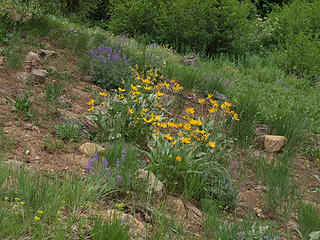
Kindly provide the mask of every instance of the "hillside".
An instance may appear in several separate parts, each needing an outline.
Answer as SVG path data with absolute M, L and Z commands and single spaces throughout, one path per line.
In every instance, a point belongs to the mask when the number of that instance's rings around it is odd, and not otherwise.
M 18 13 L 9 9 L 12 22 L 1 28 L 0 49 L 0 187 L 0 239 L 243 239 L 318 239 L 316 231 L 320 231 L 319 198 L 319 162 L 320 158 L 319 131 L 320 88 L 319 81 L 309 85 L 310 80 L 285 71 L 276 64 L 273 53 L 266 51 L 235 59 L 221 53 L 210 59 L 196 54 L 180 54 L 169 45 L 144 43 L 126 35 L 116 35 L 90 24 L 55 15 L 36 17 L 21 15 L 17 20 Z

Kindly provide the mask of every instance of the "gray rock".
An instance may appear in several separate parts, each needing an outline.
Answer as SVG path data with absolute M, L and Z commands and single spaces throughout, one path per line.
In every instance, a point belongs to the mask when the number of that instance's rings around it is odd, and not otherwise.
M 37 53 L 30 51 L 25 58 L 25 63 L 29 65 L 36 65 L 41 64 L 41 59 L 39 55 Z
M 48 72 L 46 70 L 42 70 L 34 69 L 33 71 L 32 69 L 31 75 L 30 75 L 32 79 L 35 83 L 42 84 L 48 76 Z
M 268 132 L 268 126 L 264 124 L 258 124 L 256 128 L 256 131 L 255 132 L 257 136 L 259 136 L 266 135 Z
M 20 80 L 24 82 L 29 78 L 29 73 L 27 72 L 18 72 L 16 75 L 16 79 Z
M 55 51 L 49 50 L 40 49 L 39 54 L 40 57 L 43 58 L 47 58 L 51 56 L 56 56 L 57 54 Z
M 160 196 L 162 196 L 164 192 L 165 189 L 163 183 L 158 179 L 156 177 L 152 172 L 147 170 L 141 169 L 138 170 L 139 176 L 138 174 L 138 179 L 145 181 L 147 182 L 146 192 L 150 194 L 155 193 Z
M 63 97 L 59 97 L 57 100 L 59 105 L 62 107 L 67 108 L 71 108 L 72 106 L 72 102 L 67 99 L 66 99 Z

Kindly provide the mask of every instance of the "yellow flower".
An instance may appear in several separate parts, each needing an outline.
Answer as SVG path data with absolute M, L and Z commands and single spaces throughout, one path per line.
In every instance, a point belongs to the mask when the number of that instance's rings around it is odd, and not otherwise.
M 126 90 L 119 87 L 118 90 L 121 92 L 125 92 Z
M 180 132 L 176 133 L 179 135 L 177 136 L 182 136 L 184 135 Z
M 190 107 L 191 108 L 187 108 L 185 112 L 188 114 L 188 113 L 193 114 L 195 113 L 194 109 Z
M 205 102 L 205 99 L 201 98 L 199 98 L 198 101 L 201 105 L 202 104 Z
M 130 108 L 128 109 L 130 110 L 128 110 L 130 114 L 133 114 L 134 112 L 134 110 Z
M 200 126 L 202 125 L 202 122 L 203 121 L 199 120 L 190 119 L 189 122 L 191 125 Z
M 100 95 L 106 97 L 104 96 L 108 96 L 108 93 L 104 92 L 99 92 Z
M 165 81 L 164 80 L 164 84 L 166 88 L 169 88 L 170 84 Z
M 22 207 L 25 203 L 23 201 L 19 203 L 22 205 Z
M 132 84 L 131 83 L 131 88 L 133 91 L 137 91 L 137 87 Z
M 124 99 L 124 96 L 120 95 L 117 95 L 118 98 L 123 99 Z
M 164 107 L 162 105 L 157 103 L 157 107 L 160 108 Z
M 34 219 L 35 221 L 39 221 L 41 219 L 37 216 L 35 216 Z
M 105 104 L 104 100 L 102 103 L 101 101 L 101 106 L 104 106 Z
M 179 163 L 181 160 L 181 156 L 177 156 L 176 159 Z
M 239 121 L 238 114 L 236 112 L 234 115 L 234 119 L 237 121 Z
M 94 106 L 90 106 L 92 107 L 88 109 L 88 111 L 92 111 L 94 108 Z
M 219 105 L 217 101 L 212 99 L 210 99 L 211 104 L 213 104 L 217 109 L 219 106 Z
M 153 132 L 154 137 L 155 136 L 159 135 L 159 132 Z
M 182 138 L 181 141 L 183 143 L 191 143 L 191 138 Z
M 157 96 L 159 97 L 164 95 L 165 94 L 159 91 L 157 91 Z
M 214 113 L 218 111 L 218 109 L 216 108 L 210 108 L 208 109 L 210 113 Z
M 6 197 L 4 199 L 5 201 L 9 201 L 7 200 L 10 198 Z
M 147 90 L 151 90 L 152 88 L 152 86 L 144 86 L 144 89 Z
M 149 120 L 146 118 L 144 118 L 144 120 L 146 123 L 150 123 L 154 120 L 153 117 Z
M 191 129 L 191 124 L 186 123 L 185 125 L 184 123 L 184 129 L 188 131 Z
M 173 137 L 169 134 L 165 134 L 164 137 L 170 141 L 174 140 L 173 139 Z
M 166 124 L 170 127 L 174 127 L 175 125 L 175 123 L 173 122 L 169 122 Z
M 208 147 L 214 148 L 216 145 L 216 143 L 211 141 L 209 141 L 208 145 L 210 146 Z
M 178 142 L 174 141 L 172 143 L 173 146 L 176 146 L 176 143 Z
M 90 99 L 87 104 L 88 105 L 93 105 L 95 101 L 94 99 Z
M 207 98 L 210 99 L 213 97 L 213 94 L 208 94 Z
M 37 212 L 37 213 L 42 214 L 44 213 L 42 212 L 44 211 L 40 210 L 38 211 Z

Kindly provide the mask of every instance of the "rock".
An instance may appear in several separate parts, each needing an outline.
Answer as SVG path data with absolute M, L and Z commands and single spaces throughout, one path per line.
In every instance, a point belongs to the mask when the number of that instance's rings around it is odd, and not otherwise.
M 67 99 L 66 99 L 63 97 L 59 97 L 57 100 L 59 105 L 62 107 L 67 108 L 71 108 L 72 106 L 72 102 Z
M 85 157 L 77 154 L 71 153 L 72 154 L 67 154 L 63 156 L 62 155 L 62 159 L 64 159 L 67 163 L 71 161 L 72 162 L 79 165 L 84 168 L 86 168 L 88 165 L 88 158 Z
M 0 66 L 4 66 L 5 65 L 4 58 L 5 57 L 0 56 Z
M 88 142 L 86 143 L 85 143 L 79 147 L 79 150 L 87 156 L 92 157 L 94 153 L 99 152 L 104 152 L 105 150 L 106 149 L 101 146 L 97 144 Z
M 146 229 L 143 223 L 138 220 L 134 217 L 130 215 L 114 209 L 110 209 L 110 210 L 105 211 L 101 217 L 107 221 L 114 221 L 114 219 L 116 219 L 120 220 L 121 224 L 124 225 L 128 225 L 130 226 L 129 230 L 129 234 L 135 238 L 133 239 L 145 239 L 147 235 L 146 233 Z
M 187 211 L 188 218 L 193 222 L 197 222 L 195 223 L 201 224 L 202 220 L 203 220 L 203 216 L 201 211 L 196 207 L 190 203 L 186 203 L 185 206 L 185 207 Z
M 197 60 L 197 56 L 194 54 L 189 56 L 184 56 L 184 63 L 189 66 L 191 65 L 192 66 L 196 64 Z
M 40 84 L 44 82 L 48 75 L 48 72 L 46 70 L 42 70 L 34 69 L 31 73 L 31 77 L 35 83 L 39 83 Z
M 49 50 L 40 49 L 39 54 L 40 57 L 45 59 L 51 56 L 56 56 L 57 54 L 55 51 Z
M 24 82 L 29 78 L 29 76 L 28 72 L 18 72 L 16 75 L 16 79 L 20 80 Z
M 256 130 L 255 132 L 257 136 L 259 136 L 266 135 L 268 131 L 268 126 L 264 124 L 259 124 L 258 126 L 257 124 Z
M 169 196 L 168 197 L 168 214 L 172 215 L 176 217 L 181 220 L 187 216 L 187 212 L 183 202 L 181 199 L 175 197 Z
M 161 197 L 164 192 L 164 186 L 162 182 L 150 171 L 142 169 L 139 169 L 138 172 L 139 172 L 138 179 L 142 180 L 147 182 L 146 192 L 151 194 L 154 193 L 158 194 Z
M 39 55 L 37 53 L 30 51 L 25 58 L 25 63 L 28 65 L 36 65 L 41 64 L 41 59 Z
M 264 145 L 266 149 L 269 153 L 273 153 L 281 151 L 285 144 L 287 139 L 283 136 L 269 135 L 265 135 L 264 141 Z

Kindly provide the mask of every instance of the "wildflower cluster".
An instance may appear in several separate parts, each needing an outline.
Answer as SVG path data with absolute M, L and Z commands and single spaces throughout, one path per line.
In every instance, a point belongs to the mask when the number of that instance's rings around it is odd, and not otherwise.
M 100 44 L 97 49 L 95 46 L 93 46 L 90 53 L 91 61 L 91 74 L 95 82 L 104 88 L 108 89 L 115 88 L 121 86 L 130 79 L 131 75 L 129 67 L 132 61 L 132 55 L 129 59 L 125 54 L 121 54 L 121 50 L 117 46 L 114 48 L 103 45 L 105 44 Z
M 153 69 L 146 66 L 146 69 L 140 72 L 138 71 L 137 67 L 130 69 L 135 76 L 135 82 L 125 87 L 120 87 L 114 91 L 113 96 L 103 92 L 98 96 L 102 99 L 97 100 L 91 99 L 87 104 L 91 107 L 87 110 L 93 113 L 86 117 L 97 124 L 100 128 L 98 132 L 100 139 L 98 140 L 110 140 L 124 137 L 139 144 L 144 144 L 146 140 L 151 134 L 151 128 L 164 117 L 163 110 L 171 103 L 164 103 L 163 99 L 165 95 L 165 91 L 178 92 L 184 88 L 179 83 L 173 80 L 169 82 L 164 81 L 165 77 L 161 73 L 161 69 Z
M 93 159 L 88 158 L 88 164 L 86 168 L 86 170 L 90 173 L 95 173 L 95 167 L 97 170 L 97 172 L 103 173 L 104 176 L 108 179 L 112 177 L 113 178 L 119 183 L 122 181 L 122 178 L 119 170 L 125 161 L 127 153 L 125 149 L 124 151 L 123 149 L 122 154 L 120 159 L 116 161 L 114 165 L 113 164 L 111 165 L 103 156 L 100 163 L 99 158 L 99 157 L 98 153 L 94 153 L 93 158 Z M 102 163 L 103 167 L 101 168 L 101 161 Z

